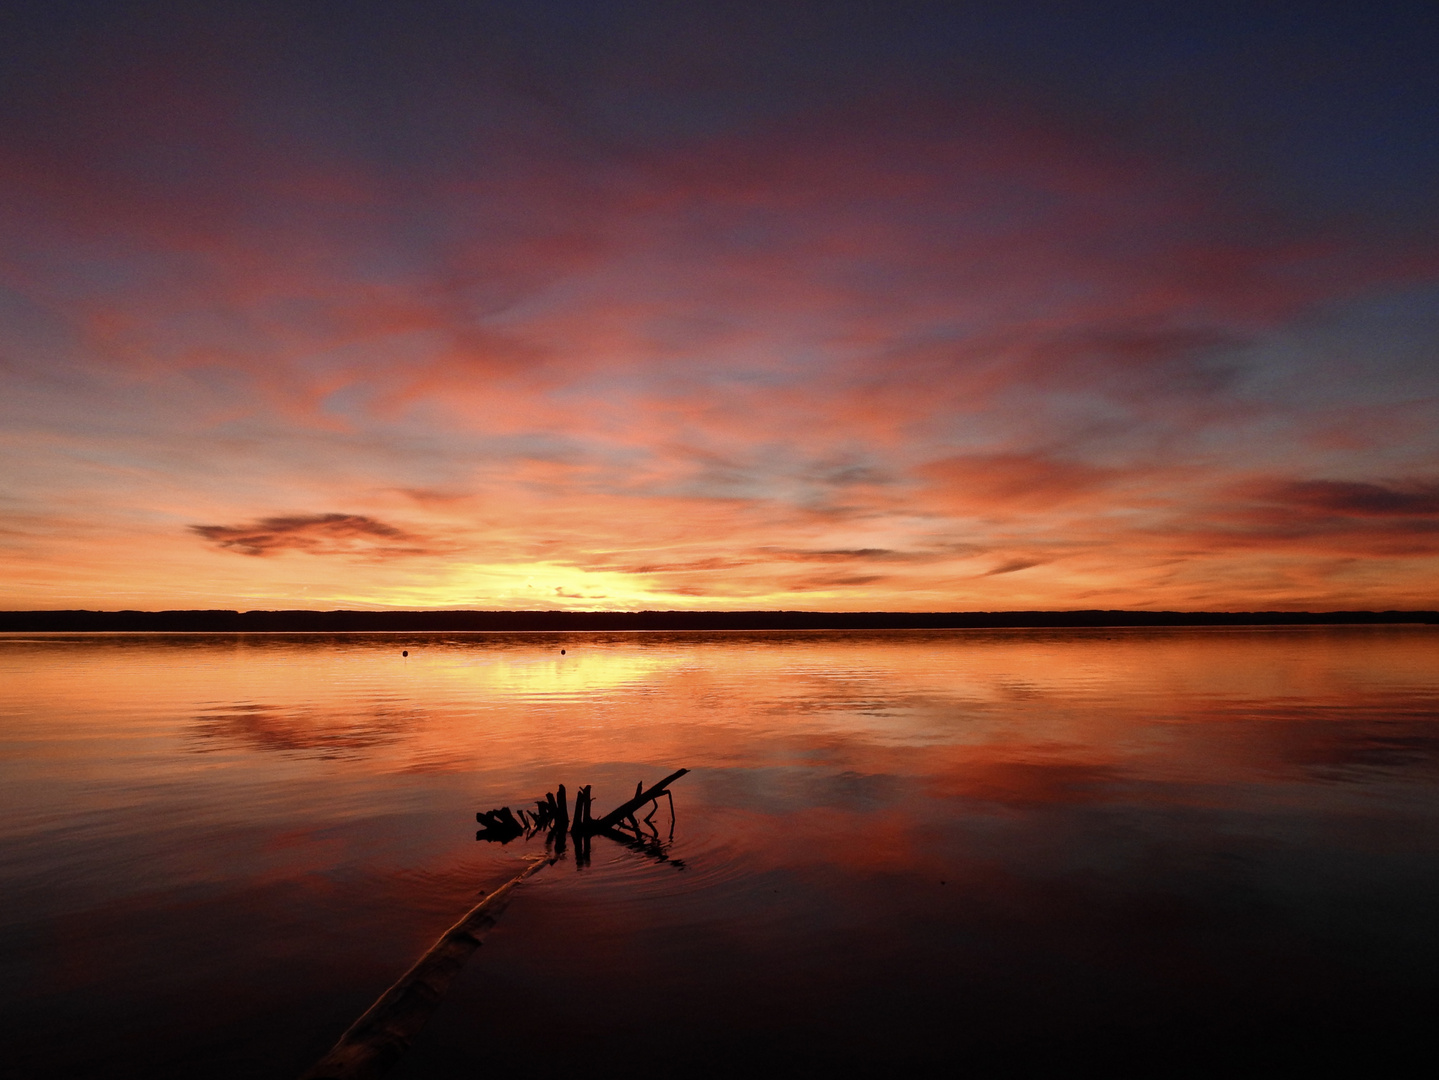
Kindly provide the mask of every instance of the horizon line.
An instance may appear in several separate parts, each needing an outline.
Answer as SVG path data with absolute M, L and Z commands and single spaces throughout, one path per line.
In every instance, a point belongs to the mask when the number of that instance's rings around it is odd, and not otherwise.
M 1439 624 L 1439 611 L 1424 609 L 1349 610 L 1263 610 L 1259 611 L 1094 609 L 979 611 L 808 611 L 795 609 L 614 611 L 463 609 L 167 609 L 157 610 L 34 609 L 0 611 L 0 632 L 306 632 L 627 631 L 945 629 L 1185 626 Z

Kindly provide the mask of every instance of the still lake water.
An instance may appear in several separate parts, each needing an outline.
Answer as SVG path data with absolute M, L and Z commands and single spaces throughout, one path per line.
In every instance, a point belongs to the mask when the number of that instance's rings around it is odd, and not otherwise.
M 525 882 L 392 1076 L 559 1075 L 896 1075 L 916 1066 L 989 1075 L 1285 1075 L 1337 1060 L 1370 1075 L 1398 1075 L 1402 1050 L 1431 1046 L 1439 963 L 1439 627 L 697 634 L 0 635 L 0 1075 L 23 1077 L 296 1077 L 453 922 L 545 845 L 476 843 L 475 810 L 529 804 L 559 783 L 591 784 L 601 813 L 679 766 L 694 770 L 674 785 L 677 821 L 662 861 L 596 837 L 589 867 L 566 858 Z

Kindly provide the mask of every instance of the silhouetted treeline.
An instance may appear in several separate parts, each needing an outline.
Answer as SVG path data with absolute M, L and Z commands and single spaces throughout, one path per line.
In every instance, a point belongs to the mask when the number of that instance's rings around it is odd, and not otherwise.
M 1439 611 L 1225 612 L 1126 611 L 1118 610 L 970 612 L 645 611 L 635 612 L 518 611 L 324 611 L 302 610 L 256 611 L 209 610 L 129 611 L 52 610 L 0 612 L 0 631 L 304 632 L 599 631 L 700 631 L 1099 627 L 1439 623 Z

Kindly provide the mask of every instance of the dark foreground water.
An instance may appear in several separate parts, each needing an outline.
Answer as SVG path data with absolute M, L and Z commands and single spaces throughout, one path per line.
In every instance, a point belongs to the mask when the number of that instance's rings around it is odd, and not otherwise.
M 392 1076 L 900 1075 L 928 1068 L 975 1075 L 1302 1075 L 1319 1064 L 1361 1075 L 1401 1075 L 1406 1050 L 1431 1051 L 1439 963 L 1439 627 L 733 634 L 0 636 L 0 1075 L 23 1077 L 296 1077 L 451 923 L 545 845 L 476 843 L 474 812 L 590 782 L 601 811 L 681 765 L 675 833 L 659 860 L 597 838 L 588 868 L 565 859 L 526 882 Z

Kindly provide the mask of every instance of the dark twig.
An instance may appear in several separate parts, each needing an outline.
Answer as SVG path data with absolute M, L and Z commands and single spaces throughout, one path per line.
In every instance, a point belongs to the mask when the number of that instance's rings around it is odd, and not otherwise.
M 680 769 L 647 790 L 639 792 L 636 797 L 623 804 L 603 818 L 593 822 L 588 828 L 591 833 L 601 832 L 632 816 L 635 811 L 644 804 L 667 790 L 668 785 L 687 773 L 689 769 Z

